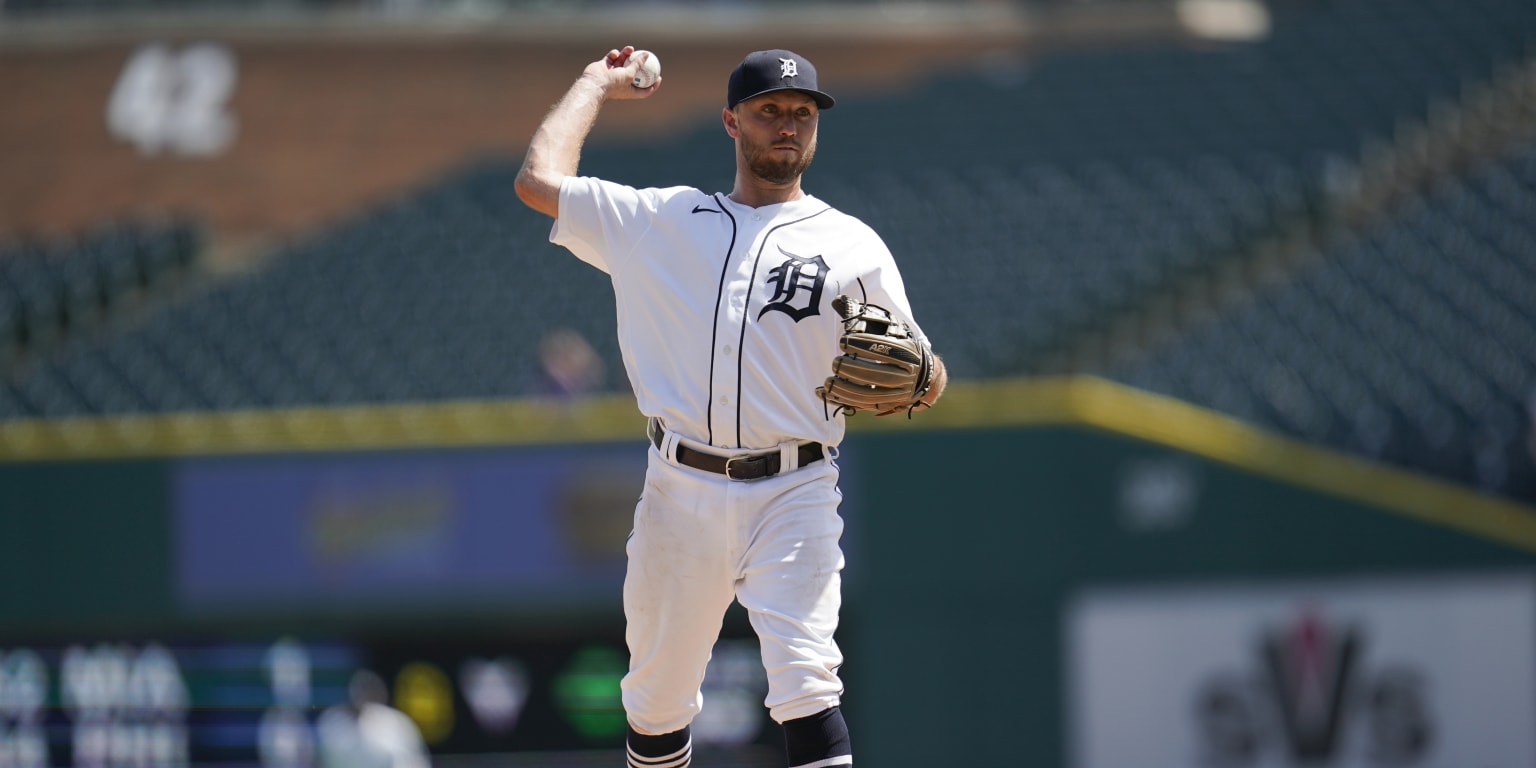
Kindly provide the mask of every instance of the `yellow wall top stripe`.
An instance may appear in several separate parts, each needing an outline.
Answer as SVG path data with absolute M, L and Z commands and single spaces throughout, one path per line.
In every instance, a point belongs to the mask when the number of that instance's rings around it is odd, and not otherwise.
M 0 422 L 0 461 L 18 461 L 168 457 L 191 455 L 428 448 L 620 439 L 643 435 L 643 423 L 632 398 L 614 396 L 567 402 L 537 400 L 455 401 L 438 403 L 78 418 Z
M 1094 377 L 1070 377 L 952 382 L 939 406 L 915 417 L 856 415 L 848 423 L 855 432 L 1055 425 L 1082 425 L 1171 447 L 1290 483 L 1376 506 L 1385 510 L 1536 551 L 1536 508 L 1476 493 L 1471 490 L 1269 433 L 1212 411 Z M 0 422 L 0 462 L 320 451 L 428 448 L 642 439 L 644 423 L 630 395 L 611 395 L 570 402 L 533 399 L 105 417 Z

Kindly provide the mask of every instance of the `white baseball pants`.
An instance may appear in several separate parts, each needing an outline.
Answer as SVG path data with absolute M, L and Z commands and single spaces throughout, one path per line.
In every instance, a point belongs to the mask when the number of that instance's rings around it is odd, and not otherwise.
M 702 707 L 701 683 L 725 614 L 733 598 L 742 604 L 758 637 L 769 684 L 765 705 L 776 722 L 812 715 L 840 703 L 842 684 L 836 673 L 843 660 L 834 638 L 841 603 L 840 574 L 844 561 L 839 541 L 844 525 L 839 513 L 838 469 L 830 458 L 769 478 L 745 482 L 675 464 L 652 446 L 643 495 L 637 506 L 633 532 L 627 544 L 628 562 L 623 594 L 631 662 L 621 686 L 623 704 L 632 726 L 642 734 L 668 734 L 689 724 Z

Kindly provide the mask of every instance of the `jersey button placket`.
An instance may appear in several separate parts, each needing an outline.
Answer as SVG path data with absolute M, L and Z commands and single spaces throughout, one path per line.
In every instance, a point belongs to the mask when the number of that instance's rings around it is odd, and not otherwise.
M 716 331 L 720 356 L 715 366 L 713 386 L 715 397 L 711 405 L 713 412 L 714 439 L 717 446 L 735 446 L 739 436 L 737 428 L 736 398 L 740 385 L 737 340 L 743 332 L 744 317 L 750 310 L 748 304 L 752 289 L 752 255 L 762 247 L 759 241 L 763 235 L 762 213 L 753 212 L 750 224 L 744 223 L 738 245 L 739 251 L 732 255 L 733 261 L 729 274 L 723 286 L 724 294 Z
M 736 439 L 736 413 L 733 407 L 735 395 L 739 384 L 737 363 L 735 353 L 735 340 L 740 333 L 744 307 L 750 286 L 746 275 L 738 272 L 726 284 L 721 316 L 717 324 L 717 361 L 714 367 L 714 397 L 711 404 L 714 414 L 714 438 L 717 446 L 733 446 Z

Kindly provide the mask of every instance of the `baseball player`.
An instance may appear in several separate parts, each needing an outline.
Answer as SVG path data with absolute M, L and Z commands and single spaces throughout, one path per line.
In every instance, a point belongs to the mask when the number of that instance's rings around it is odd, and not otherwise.
M 840 607 L 841 552 L 837 452 L 848 416 L 860 410 L 910 415 L 935 403 L 946 383 L 945 369 L 914 322 L 899 271 L 888 249 L 871 228 L 801 190 L 801 175 L 814 158 L 819 117 L 835 100 L 818 89 L 817 70 L 806 58 L 784 49 L 752 52 L 730 74 L 721 122 L 735 145 L 735 182 L 728 195 L 684 187 L 640 189 L 576 174 L 581 147 L 607 99 L 647 99 L 661 84 L 636 87 L 637 59 L 627 45 L 588 65 L 536 131 L 517 179 L 520 200 L 555 219 L 550 240 L 612 277 L 623 363 L 649 427 L 648 470 L 631 537 L 623 593 L 630 666 L 620 688 L 628 721 L 627 756 L 630 768 L 684 768 L 691 761 L 690 723 L 702 707 L 701 682 L 725 612 L 734 598 L 745 608 L 758 638 L 770 686 L 765 704 L 784 732 L 790 767 L 851 766 L 852 750 L 840 705 L 842 656 L 834 638 Z

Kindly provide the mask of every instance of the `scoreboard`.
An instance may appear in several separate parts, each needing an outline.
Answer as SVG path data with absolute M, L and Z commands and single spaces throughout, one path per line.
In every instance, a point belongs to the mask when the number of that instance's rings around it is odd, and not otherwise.
M 350 679 L 359 669 L 377 672 L 389 685 L 393 705 L 412 717 L 439 766 L 495 754 L 503 765 L 534 765 L 554 755 L 588 753 L 591 765 L 612 765 L 622 746 L 625 722 L 617 685 L 628 663 L 621 636 L 591 635 L 518 641 L 491 635 L 450 639 L 417 637 L 352 640 L 280 636 L 260 639 L 171 642 L 156 640 L 54 643 L 0 647 L 0 768 L 178 768 L 184 766 L 321 768 L 318 720 L 328 708 L 346 704 Z M 781 758 L 780 735 L 761 704 L 767 685 L 755 639 L 729 632 L 717 643 L 705 683 L 706 709 L 693 726 L 701 766 L 717 759 L 721 765 L 770 765 Z

